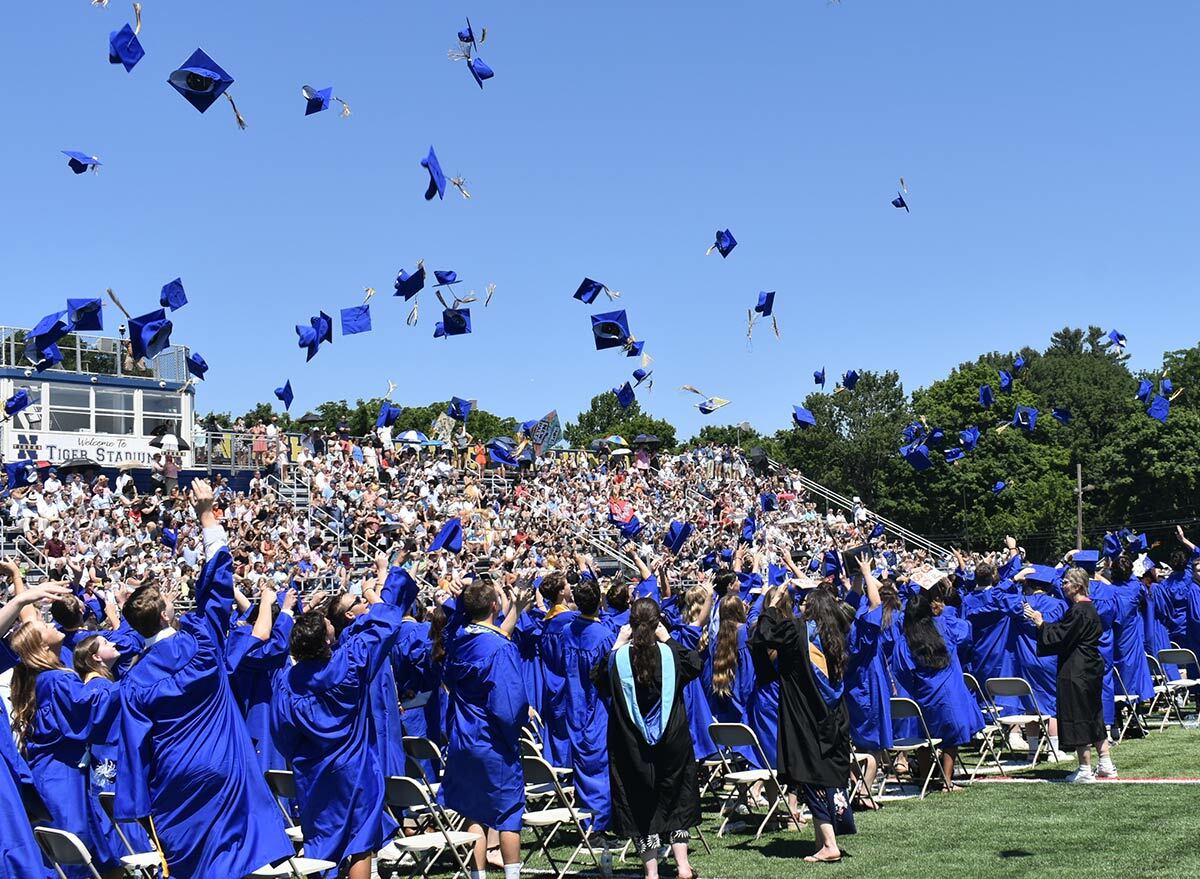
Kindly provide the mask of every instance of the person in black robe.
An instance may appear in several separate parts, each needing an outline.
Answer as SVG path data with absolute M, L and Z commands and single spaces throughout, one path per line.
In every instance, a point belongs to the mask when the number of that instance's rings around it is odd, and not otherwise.
M 1073 782 L 1090 782 L 1098 778 L 1116 778 L 1118 773 L 1111 759 L 1103 711 L 1102 695 L 1105 664 L 1098 648 L 1103 628 L 1097 611 L 1089 598 L 1088 575 L 1083 569 L 1074 568 L 1067 572 L 1062 584 L 1064 594 L 1070 605 L 1066 613 L 1055 623 L 1046 624 L 1040 613 L 1027 604 L 1024 609 L 1025 616 L 1037 626 L 1037 647 L 1039 655 L 1054 655 L 1059 658 L 1056 682 L 1059 743 L 1063 750 L 1076 749 L 1080 768 L 1067 779 Z M 1099 754 L 1099 768 L 1094 773 L 1091 767 L 1091 748 L 1094 744 Z
M 699 825 L 701 816 L 696 763 L 683 696 L 686 684 L 700 676 L 702 661 L 697 651 L 687 650 L 670 637 L 660 619 L 659 605 L 651 598 L 641 598 L 630 607 L 630 623 L 621 629 L 606 667 L 597 668 L 597 684 L 601 692 L 612 699 L 607 734 L 612 802 L 610 832 L 631 838 L 643 862 L 646 879 L 657 879 L 662 847 L 671 845 L 680 879 L 692 879 L 693 872 L 688 855 L 689 828 Z
M 850 773 L 850 737 L 848 715 L 843 700 L 843 675 L 847 659 L 846 634 L 854 614 L 831 593 L 821 587 L 809 593 L 804 603 L 802 620 L 792 614 L 793 598 L 787 587 L 776 587 L 765 599 L 767 606 L 750 640 L 751 650 L 771 650 L 777 655 L 780 680 L 777 770 L 781 781 L 801 794 L 813 818 L 817 850 L 804 860 L 814 863 L 837 862 L 843 857 L 836 836 L 856 833 L 848 792 Z

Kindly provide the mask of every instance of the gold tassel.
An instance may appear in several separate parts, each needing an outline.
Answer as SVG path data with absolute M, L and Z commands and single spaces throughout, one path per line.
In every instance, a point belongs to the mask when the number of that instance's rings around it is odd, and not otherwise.
M 189 377 L 180 389 L 178 393 L 182 396 L 186 393 L 189 388 L 194 384 L 194 378 Z
M 365 289 L 365 295 L 364 304 L 368 303 L 372 297 L 377 293 L 374 288 L 368 286 Z
M 643 370 L 649 367 L 652 361 L 652 359 L 649 354 L 643 353 L 641 360 Z
M 134 32 L 135 36 L 140 33 L 141 25 L 141 14 L 142 8 L 140 2 L 135 2 L 133 5 L 135 16 L 135 27 Z
M 233 110 L 238 127 L 242 130 L 246 130 L 247 123 L 240 113 L 230 93 L 226 91 L 224 96 L 229 102 Z
M 418 312 L 419 302 L 415 302 L 409 314 L 406 319 L 407 326 L 416 326 L 418 319 Z
M 705 252 L 705 256 L 706 256 L 710 255 L 713 250 L 715 250 L 717 246 L 715 242 L 713 245 L 708 248 Z
M 1172 402 L 1184 392 L 1184 388 L 1180 388 L 1173 393 L 1169 399 L 1169 402 Z
M 109 287 L 106 292 L 112 301 L 125 316 L 128 319 L 132 320 L 132 317 L 127 309 L 123 305 L 117 297 L 114 291 Z
M 351 114 L 351 110 L 347 102 L 335 96 L 332 98 L 343 106 L 340 114 L 340 118 L 348 118 Z
M 997 427 L 997 432 L 1002 432 L 1008 429 L 1011 425 L 1011 423 L 1006 423 Z
M 457 188 L 465 199 L 471 199 L 471 194 L 466 189 L 466 181 L 464 177 L 458 176 L 450 179 L 451 184 Z
M 153 816 L 149 814 L 148 819 L 151 832 L 151 838 L 155 849 L 158 854 L 161 861 L 163 879 L 169 879 L 170 875 L 169 865 L 166 856 L 159 839 L 154 822 Z
M 846 392 L 847 390 L 844 386 L 838 385 L 835 389 L 834 393 L 835 395 L 839 393 Z

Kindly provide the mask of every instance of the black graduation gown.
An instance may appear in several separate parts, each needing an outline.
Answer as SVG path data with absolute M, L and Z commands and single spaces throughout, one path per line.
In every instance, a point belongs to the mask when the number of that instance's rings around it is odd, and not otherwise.
M 777 770 L 780 778 L 790 786 L 805 784 L 817 787 L 843 789 L 848 786 L 850 774 L 850 741 L 848 716 L 842 700 L 831 707 L 826 705 L 816 684 L 809 656 L 809 642 L 804 621 L 782 615 L 777 608 L 768 608 L 759 619 L 750 640 L 751 650 L 772 649 L 777 651 L 780 680 Z
M 610 830 L 617 835 L 632 838 L 672 832 L 697 826 L 701 819 L 696 763 L 683 696 L 686 684 L 700 676 L 702 662 L 698 652 L 685 649 L 673 639 L 667 642 L 675 665 L 676 685 L 668 722 L 657 744 L 652 746 L 646 743 L 631 718 L 615 664 L 610 662 L 597 674 L 599 688 L 611 696 L 607 741 L 609 755 L 612 804 Z M 636 685 L 639 706 L 645 711 L 661 699 L 661 682 L 647 688 Z
M 1101 621 L 1092 601 L 1080 601 L 1072 604 L 1059 621 L 1039 627 L 1037 634 L 1038 654 L 1058 656 L 1058 668 L 1056 680 L 1059 745 L 1064 751 L 1089 746 L 1106 738 L 1102 698 L 1105 665 L 1098 647 L 1102 632 Z

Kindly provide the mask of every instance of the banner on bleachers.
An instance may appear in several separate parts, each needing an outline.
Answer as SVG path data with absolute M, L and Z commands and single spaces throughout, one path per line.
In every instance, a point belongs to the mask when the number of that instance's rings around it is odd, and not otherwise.
M 563 432 L 562 425 L 556 410 L 552 410 L 530 430 L 530 439 L 535 447 L 535 453 L 540 455 L 544 449 L 557 445 L 563 439 Z

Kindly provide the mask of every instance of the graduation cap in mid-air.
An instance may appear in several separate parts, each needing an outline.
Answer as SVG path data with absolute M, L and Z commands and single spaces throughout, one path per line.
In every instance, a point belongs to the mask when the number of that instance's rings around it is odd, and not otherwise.
M 619 387 L 614 387 L 611 392 L 616 396 L 618 403 L 622 409 L 626 409 L 635 402 L 635 394 L 630 382 L 626 382 Z
M 826 375 L 824 367 L 814 371 L 813 374 L 814 384 L 818 385 L 824 389 L 826 382 Z
M 1112 346 L 1114 346 L 1119 350 L 1124 351 L 1126 344 L 1126 336 L 1114 328 L 1107 334 L 1107 338 Z
M 79 151 L 67 150 L 63 150 L 62 153 L 68 156 L 68 165 L 75 174 L 82 174 L 89 170 L 95 171 L 102 164 L 98 158 Z
M 18 461 L 5 464 L 4 469 L 8 478 L 8 489 L 13 490 L 36 484 L 38 480 L 38 471 L 35 463 L 31 461 Z
M 835 392 L 848 391 L 853 391 L 861 376 L 854 370 L 848 370 L 843 376 Z
M 427 169 L 430 178 L 428 187 L 424 195 L 425 200 L 430 201 L 436 196 L 440 199 L 444 199 L 446 179 L 432 145 L 431 145 L 427 156 L 421 160 L 420 164 Z
M 585 277 L 573 297 L 589 305 L 593 304 L 602 291 L 611 301 L 620 297 L 620 292 L 610 289 L 607 285 L 589 278 Z
M 792 416 L 794 425 L 799 428 L 806 429 L 815 426 L 816 422 L 814 414 L 810 410 L 798 405 L 793 405 L 793 412 Z
M 779 330 L 777 321 L 773 314 L 775 291 L 759 291 L 757 303 L 748 314 L 748 321 L 747 336 L 751 339 L 755 322 L 759 319 L 770 318 L 775 335 L 779 338 Z
M 604 350 L 623 346 L 631 335 L 625 310 L 619 310 L 590 316 L 596 350 Z
M 197 352 L 191 352 L 185 361 L 185 366 L 189 374 L 200 380 L 204 380 L 206 372 L 208 371 L 209 367 L 203 357 Z
M 132 357 L 135 362 L 145 359 L 152 359 L 170 345 L 170 334 L 173 328 L 172 322 L 167 318 L 164 310 L 160 308 L 135 318 L 130 318 L 129 323 L 130 340 Z
M 638 368 L 633 371 L 632 376 L 634 379 L 634 387 L 640 386 L 645 381 L 649 380 L 653 373 L 653 371 L 642 368 Z M 651 381 L 649 387 L 654 383 Z
M 274 396 L 284 404 L 285 410 L 289 410 L 294 398 L 292 387 L 288 379 L 282 387 L 277 387 L 274 391 Z
M 695 526 L 690 523 L 683 523 L 676 521 L 672 521 L 664 538 L 664 544 L 673 556 L 679 554 L 687 540 L 695 530 Z
M 966 451 L 960 447 L 952 447 L 944 451 L 944 456 L 947 463 L 953 463 L 966 457 Z
M 723 258 L 727 258 L 738 243 L 728 228 L 723 231 L 719 230 L 715 233 L 715 238 L 714 243 L 707 249 L 705 256 L 709 255 L 714 249 L 718 251 Z
M 696 394 L 702 398 L 701 402 L 695 404 L 701 413 L 705 415 L 711 414 L 724 406 L 729 404 L 731 401 L 726 399 L 707 395 L 694 386 L 688 385 L 682 385 L 681 390 L 687 391 Z
M 903 447 L 899 451 L 901 456 L 918 472 L 929 469 L 932 465 L 928 447 L 923 442 L 918 441 Z
M 376 423 L 376 428 L 387 427 L 391 427 L 396 421 L 402 412 L 402 407 L 386 400 L 382 402 Z
M 435 537 L 427 552 L 431 553 L 442 549 L 455 554 L 461 552 L 463 541 L 462 523 L 456 516 L 446 521 Z
M 245 129 L 246 124 L 231 96 L 227 90 L 234 82 L 233 78 L 199 47 L 189 57 L 180 68 L 170 74 L 168 81 L 187 101 L 201 113 L 205 112 L 214 102 L 224 95 L 231 105 L 239 128 Z
M 35 363 L 46 357 L 47 352 L 52 348 L 58 349 L 56 343 L 72 330 L 72 326 L 67 318 L 68 312 L 64 310 L 44 316 L 26 337 L 25 355 L 28 360 Z
M 102 302 L 99 297 L 92 298 L 70 298 L 66 300 L 68 320 L 75 330 L 81 332 L 102 331 L 103 327 L 102 310 Z
M 1165 424 L 1168 418 L 1170 409 L 1170 400 L 1166 397 L 1160 394 L 1155 394 L 1147 409 L 1148 415 L 1161 423 Z
M 979 430 L 976 426 L 972 425 L 959 432 L 960 443 L 965 451 L 973 451 L 976 447 L 981 434 Z
M 1001 369 L 999 372 L 999 388 L 1004 393 L 1011 393 L 1013 380 L 1011 375 L 1008 371 Z
M 415 271 L 411 273 L 402 269 L 398 275 L 394 287 L 395 291 L 394 295 L 403 297 L 405 301 L 409 300 L 424 288 L 426 277 L 426 271 L 422 260 L 418 260 Z
M 133 4 L 136 25 L 132 26 L 127 23 L 118 31 L 110 32 L 109 41 L 109 63 L 114 64 L 122 64 L 127 72 L 131 71 L 144 56 L 145 52 L 138 39 L 141 26 L 141 5 L 138 1 Z
M 461 282 L 457 277 L 456 272 L 451 270 L 435 270 L 434 274 L 436 282 L 435 286 L 450 286 Z
M 310 317 L 310 326 L 294 325 L 298 338 L 298 346 L 307 350 L 306 362 L 310 360 L 315 356 L 323 342 L 332 343 L 332 318 L 322 311 L 316 316 Z
M 468 419 L 473 407 L 473 403 L 469 400 L 456 397 L 452 397 L 446 409 L 446 414 L 453 419 L 464 422 Z
M 332 86 L 324 89 L 318 90 L 309 85 L 303 85 L 301 92 L 306 102 L 305 115 L 312 115 L 323 111 L 329 108 L 331 102 L 335 101 L 343 106 L 339 117 L 344 118 L 351 116 L 350 107 L 346 102 L 332 93 Z
M 1011 426 L 1018 427 L 1027 431 L 1031 432 L 1035 429 L 1038 415 L 1038 409 L 1027 406 L 1017 406 L 1011 422 Z
M 1151 380 L 1147 379 L 1141 379 L 1139 383 L 1139 387 L 1135 398 L 1142 402 L 1147 402 L 1150 398 L 1153 392 L 1153 384 Z
M 994 404 L 994 394 L 990 385 L 984 384 L 979 386 L 979 402 L 982 408 L 988 409 Z
M 1060 423 L 1064 425 L 1069 425 L 1071 418 L 1071 414 L 1068 409 L 1061 407 L 1054 407 L 1052 410 L 1052 417 Z
M 494 72 L 486 62 L 481 58 L 477 56 L 467 60 L 468 69 L 479 86 L 482 90 L 484 81 L 493 78 Z
M 625 344 L 626 357 L 639 357 L 643 355 L 644 349 L 646 344 L 644 340 L 636 340 L 631 337 Z
M 4 404 L 4 414 L 7 418 L 11 418 L 28 408 L 31 403 L 28 389 L 24 388 L 19 388 Z
M 435 338 L 470 334 L 472 330 L 470 308 L 448 308 L 443 310 L 442 319 L 436 326 L 441 330 L 440 336 L 435 328 Z
M 1003 480 L 999 480 L 993 485 L 992 490 L 993 494 L 997 495 L 1004 491 L 1007 487 L 1007 483 Z
M 160 293 L 160 306 L 164 308 L 169 308 L 174 311 L 179 309 L 186 305 L 188 301 L 180 278 L 176 278 L 162 287 Z
M 903 195 L 904 194 L 898 191 L 896 198 L 892 199 L 891 204 L 898 209 L 903 209 L 907 212 L 911 212 Z
M 1019 354 L 1015 359 L 1012 366 L 1012 372 L 1014 376 L 1018 375 L 1025 366 L 1026 364 L 1024 357 Z
M 344 336 L 368 332 L 372 329 L 370 306 L 365 304 L 340 309 L 340 314 L 342 335 Z

